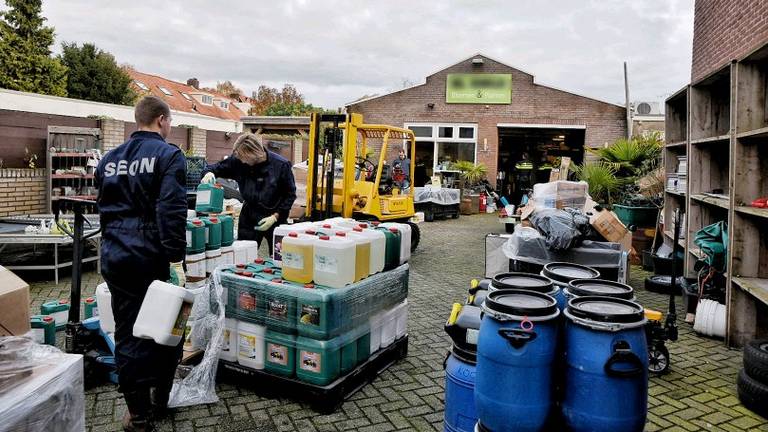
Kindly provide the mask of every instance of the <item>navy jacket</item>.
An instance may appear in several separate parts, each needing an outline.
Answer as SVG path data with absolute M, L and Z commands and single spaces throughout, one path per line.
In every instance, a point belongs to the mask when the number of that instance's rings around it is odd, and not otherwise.
M 132 294 L 143 295 L 153 279 L 167 280 L 169 276 L 169 263 L 184 260 L 186 245 L 186 159 L 179 148 L 166 142 L 157 132 L 137 131 L 123 144 L 107 153 L 100 162 L 95 172 L 96 184 L 99 189 L 97 199 L 102 230 L 102 274 L 107 281 L 130 289 Z
M 252 229 L 259 220 L 274 213 L 279 213 L 278 223 L 285 223 L 296 197 L 296 189 L 291 163 L 286 159 L 275 153 L 267 151 L 267 160 L 253 167 L 242 162 L 233 155 L 215 164 L 207 166 L 204 172 L 212 172 L 218 177 L 228 178 L 237 181 L 244 203 L 239 222 L 240 226 L 247 229 Z

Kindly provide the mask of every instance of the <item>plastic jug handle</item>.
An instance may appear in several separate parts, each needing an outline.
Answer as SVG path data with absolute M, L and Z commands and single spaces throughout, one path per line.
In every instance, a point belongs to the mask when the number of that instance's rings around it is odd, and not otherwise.
M 633 352 L 630 349 L 629 344 L 625 341 L 619 341 L 614 346 L 614 352 L 605 363 L 604 368 L 606 374 L 613 377 L 624 378 L 636 377 L 643 374 L 645 370 L 642 360 Z M 629 368 L 615 369 L 616 364 L 628 364 L 632 367 Z
M 497 331 L 499 335 L 507 340 L 513 348 L 518 349 L 522 348 L 525 344 L 532 341 L 536 339 L 537 335 L 535 332 L 526 330 L 519 328 L 501 328 Z

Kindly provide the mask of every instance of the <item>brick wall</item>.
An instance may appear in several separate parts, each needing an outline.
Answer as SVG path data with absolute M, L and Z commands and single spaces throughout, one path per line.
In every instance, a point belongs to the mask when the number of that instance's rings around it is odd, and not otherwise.
M 101 129 L 102 145 L 102 149 L 106 154 L 106 152 L 115 148 L 124 142 L 125 130 L 125 124 L 123 121 L 110 119 L 100 120 L 99 126 Z
M 46 213 L 46 169 L 0 169 L 0 197 L 4 197 L 0 201 L 0 217 L 25 214 Z
M 348 111 L 363 114 L 365 123 L 383 123 L 402 127 L 404 123 L 415 122 L 446 123 L 478 123 L 477 160 L 488 167 L 488 179 L 495 182 L 498 153 L 498 123 L 550 124 L 565 125 L 586 125 L 585 146 L 598 147 L 626 135 L 626 108 L 536 84 L 532 75 L 492 60 L 485 57 L 483 66 L 474 66 L 469 59 L 427 77 L 425 84 L 378 98 L 350 105 Z M 446 104 L 445 99 L 446 76 L 450 73 L 508 73 L 512 75 L 512 104 L 496 105 L 468 104 Z M 394 157 L 393 153 L 389 152 L 388 158 Z M 435 104 L 431 109 L 427 104 Z
M 694 31 L 691 79 L 694 83 L 721 68 L 732 60 L 740 58 L 768 42 L 768 0 L 696 0 L 695 5 Z
M 190 141 L 190 148 L 195 156 L 206 157 L 207 136 L 206 131 L 195 127 L 189 130 L 190 134 L 189 143 Z

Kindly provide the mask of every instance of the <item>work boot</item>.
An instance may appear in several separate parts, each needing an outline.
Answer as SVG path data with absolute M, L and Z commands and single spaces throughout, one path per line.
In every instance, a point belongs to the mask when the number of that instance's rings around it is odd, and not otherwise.
M 170 411 L 168 407 L 169 397 L 172 386 L 162 386 L 152 387 L 150 400 L 152 416 L 154 420 L 161 420 L 165 418 L 169 415 Z
M 154 430 L 151 420 L 151 410 L 149 394 L 149 389 L 139 391 L 125 392 L 123 395 L 128 409 L 123 418 L 123 427 L 126 432 L 148 432 Z

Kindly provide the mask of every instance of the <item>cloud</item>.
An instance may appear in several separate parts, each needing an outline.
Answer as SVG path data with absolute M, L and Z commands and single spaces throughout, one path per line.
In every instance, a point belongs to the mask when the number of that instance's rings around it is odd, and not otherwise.
M 195 76 L 206 86 L 229 79 L 248 92 L 263 84 L 276 86 L 293 82 L 312 104 L 335 108 L 364 94 L 381 93 L 398 87 L 404 79 L 421 84 L 427 75 L 479 51 L 534 74 L 539 82 L 613 102 L 624 100 L 622 62 L 628 60 L 633 100 L 659 100 L 683 86 L 690 78 L 693 13 L 693 0 L 649 0 L 641 3 L 616 0 L 568 1 L 475 1 L 423 2 L 396 0 L 384 2 L 318 1 L 284 0 L 279 2 L 190 0 L 169 2 L 139 0 L 106 3 L 93 0 L 52 0 L 44 3 L 44 14 L 56 29 L 57 41 L 91 42 L 115 55 L 119 62 L 134 65 L 138 70 L 182 81 Z

